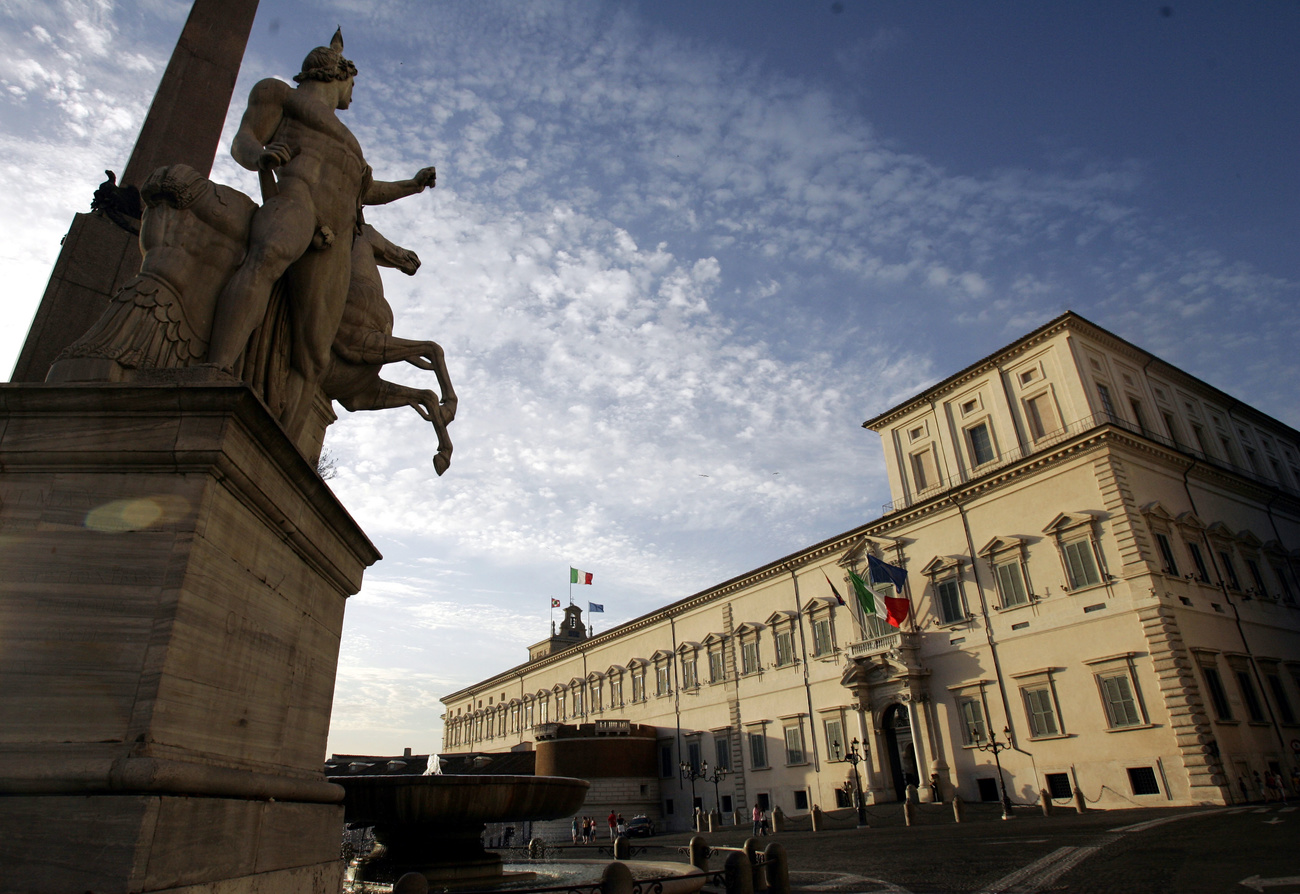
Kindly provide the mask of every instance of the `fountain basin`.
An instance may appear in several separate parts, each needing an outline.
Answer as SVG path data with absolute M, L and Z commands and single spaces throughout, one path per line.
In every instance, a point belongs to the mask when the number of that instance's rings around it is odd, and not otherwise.
M 564 818 L 575 814 L 583 804 L 590 784 L 585 780 L 566 777 L 447 775 L 331 776 L 331 780 L 345 787 L 345 821 L 373 826 L 378 847 L 363 869 L 364 878 L 397 877 L 408 871 L 419 871 L 432 883 L 452 883 L 501 877 L 503 870 L 500 855 L 484 850 L 481 839 L 485 823 L 540 821 Z

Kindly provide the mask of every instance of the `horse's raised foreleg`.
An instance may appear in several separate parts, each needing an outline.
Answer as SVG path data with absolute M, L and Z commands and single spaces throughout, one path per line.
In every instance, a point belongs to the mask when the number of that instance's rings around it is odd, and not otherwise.
M 422 369 L 434 371 L 442 394 L 440 403 L 448 423 L 454 420 L 457 406 L 457 398 L 446 367 L 443 349 L 436 342 L 406 339 L 373 331 L 366 336 L 362 352 L 365 362 L 385 364 L 404 361 Z
M 434 390 L 417 389 L 388 382 L 375 376 L 369 386 L 339 400 L 348 411 L 389 409 L 409 405 L 434 427 L 438 440 L 438 449 L 433 459 L 436 473 L 440 476 L 449 468 L 453 446 L 446 429 L 449 420 Z

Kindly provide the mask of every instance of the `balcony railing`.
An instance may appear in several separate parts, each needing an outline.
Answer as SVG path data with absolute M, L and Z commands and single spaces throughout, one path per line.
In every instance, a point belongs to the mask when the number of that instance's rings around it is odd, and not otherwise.
M 1114 426 L 1266 486 L 1300 496 L 1300 490 L 1289 484 L 1269 478 L 1254 470 L 1239 466 L 1164 436 L 1112 414 L 1100 413 L 1085 417 L 1047 434 L 1026 447 L 1017 447 L 996 455 L 993 459 L 959 475 L 947 478 L 923 490 L 882 505 L 882 516 L 923 502 L 953 488 L 1015 463 L 1088 431 L 1108 425 Z
M 850 644 L 848 648 L 851 659 L 865 658 L 891 651 L 907 645 L 914 644 L 917 633 L 896 631 L 891 633 Z

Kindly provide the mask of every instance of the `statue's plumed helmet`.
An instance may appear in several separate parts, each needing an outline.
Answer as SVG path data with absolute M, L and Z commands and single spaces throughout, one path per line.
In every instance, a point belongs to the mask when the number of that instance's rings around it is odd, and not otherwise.
M 293 77 L 298 84 L 310 80 L 324 81 L 343 80 L 356 76 L 357 68 L 353 62 L 342 56 L 343 40 L 340 27 L 333 37 L 329 47 L 318 47 L 312 50 L 303 61 L 301 72 Z

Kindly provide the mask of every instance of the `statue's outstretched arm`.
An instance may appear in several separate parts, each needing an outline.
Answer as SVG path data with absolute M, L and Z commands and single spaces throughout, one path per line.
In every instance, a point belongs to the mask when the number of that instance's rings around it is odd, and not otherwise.
M 386 204 L 401 198 L 420 193 L 425 189 L 435 185 L 436 171 L 433 166 L 419 170 L 412 179 L 392 182 L 374 180 L 362 201 L 367 205 L 375 205 Z
M 288 161 L 291 153 L 287 146 L 269 143 L 278 128 L 283 117 L 284 104 L 293 89 L 281 81 L 272 78 L 259 81 L 251 90 L 248 105 L 237 132 L 232 141 L 231 154 L 240 165 L 249 170 L 270 169 Z

